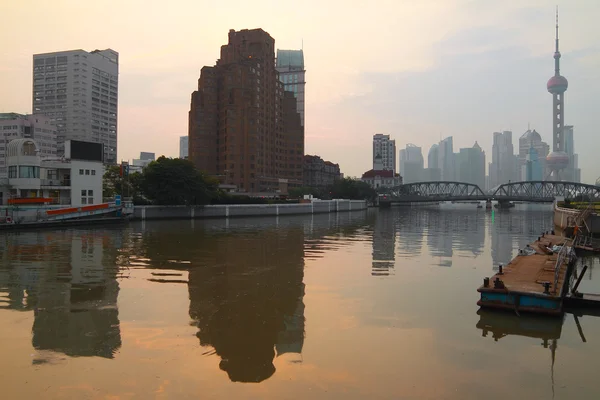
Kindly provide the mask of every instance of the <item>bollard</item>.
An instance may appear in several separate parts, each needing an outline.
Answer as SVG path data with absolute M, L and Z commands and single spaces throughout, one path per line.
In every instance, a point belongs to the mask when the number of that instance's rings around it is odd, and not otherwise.
M 490 279 L 489 277 L 485 277 L 484 280 L 484 284 L 482 285 L 486 288 L 490 287 L 489 286 L 489 279 Z
M 552 235 L 555 235 L 555 231 L 553 229 L 551 232 Z
M 543 283 L 544 287 L 544 294 L 550 294 L 549 288 L 550 288 L 551 283 L 549 282 L 545 282 Z
M 499 266 L 499 270 L 498 275 L 503 275 L 503 266 L 501 263 Z

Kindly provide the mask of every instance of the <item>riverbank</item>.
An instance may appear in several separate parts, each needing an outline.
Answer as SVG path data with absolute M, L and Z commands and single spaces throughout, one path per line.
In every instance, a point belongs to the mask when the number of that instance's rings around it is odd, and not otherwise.
M 367 206 L 366 201 L 360 200 L 325 200 L 323 201 L 314 201 L 310 203 L 292 204 L 263 204 L 229 205 L 183 206 L 135 206 L 131 220 L 185 219 L 226 218 L 260 216 L 296 215 L 340 212 L 366 210 Z
M 580 214 L 581 210 L 562 207 L 555 203 L 554 210 L 553 220 L 555 227 L 563 231 L 574 228 L 576 218 Z M 585 222 L 589 233 L 595 235 L 600 233 L 600 215 L 594 213 L 587 217 Z

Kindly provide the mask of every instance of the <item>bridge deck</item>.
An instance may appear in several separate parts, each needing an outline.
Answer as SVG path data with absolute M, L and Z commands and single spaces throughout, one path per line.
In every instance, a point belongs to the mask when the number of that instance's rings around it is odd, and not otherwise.
M 519 255 L 503 268 L 503 274 L 498 273 L 491 277 L 488 288 L 483 285 L 477 291 L 481 293 L 481 298 L 478 303 L 481 307 L 509 309 L 513 310 L 552 314 L 562 314 L 562 294 L 568 270 L 568 264 L 566 259 L 560 267 L 558 283 L 556 288 L 550 286 L 550 294 L 544 294 L 544 282 L 550 282 L 553 286 L 555 275 L 555 266 L 557 262 L 557 253 L 547 254 L 546 247 L 550 248 L 554 245 L 562 245 L 568 240 L 562 236 L 546 235 L 538 241 L 533 242 L 530 246 L 536 253 L 532 255 Z M 496 278 L 500 279 L 505 287 L 495 289 L 494 282 Z

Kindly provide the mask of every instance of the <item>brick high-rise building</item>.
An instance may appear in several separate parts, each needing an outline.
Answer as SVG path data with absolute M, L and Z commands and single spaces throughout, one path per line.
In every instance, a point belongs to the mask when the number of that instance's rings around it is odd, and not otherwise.
M 293 93 L 286 93 L 275 67 L 274 39 L 262 29 L 253 30 L 229 31 L 229 44 L 221 46 L 221 56 L 214 67 L 202 67 L 197 91 L 192 94 L 189 118 L 189 158 L 199 169 L 219 178 L 222 183 L 235 185 L 243 192 L 271 192 L 279 190 L 285 191 L 288 186 L 301 186 L 304 148 L 304 132 Z

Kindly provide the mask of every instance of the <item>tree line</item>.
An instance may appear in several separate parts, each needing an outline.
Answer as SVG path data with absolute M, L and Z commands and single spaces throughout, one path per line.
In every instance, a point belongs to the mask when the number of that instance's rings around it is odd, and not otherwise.
M 117 195 L 132 198 L 135 204 L 176 205 L 233 204 L 265 203 L 275 201 L 266 199 L 252 198 L 245 196 L 231 195 L 219 189 L 219 184 L 218 180 L 196 169 L 193 163 L 189 160 L 177 158 L 169 158 L 162 156 L 150 163 L 140 172 L 135 172 L 123 177 L 119 166 L 112 166 L 108 167 L 103 177 L 103 198 L 113 198 Z M 315 197 L 323 199 L 330 199 L 334 198 L 374 200 L 377 194 L 369 185 L 359 180 L 351 178 L 346 178 L 336 181 L 333 185 L 323 188 L 291 188 L 287 197 L 291 199 L 300 199 L 306 194 L 311 194 Z

